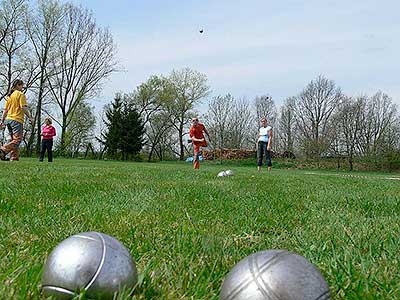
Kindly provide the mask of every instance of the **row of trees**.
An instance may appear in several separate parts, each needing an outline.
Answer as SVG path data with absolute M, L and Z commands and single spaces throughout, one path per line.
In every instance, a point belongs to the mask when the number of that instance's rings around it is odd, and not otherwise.
M 27 125 L 24 141 L 28 155 L 40 149 L 41 128 L 44 115 L 50 115 L 61 128 L 59 147 L 62 153 L 76 153 L 92 134 L 90 131 L 95 127 L 95 118 L 88 100 L 94 97 L 101 88 L 103 80 L 116 70 L 115 47 L 111 34 L 107 29 L 99 28 L 89 10 L 56 0 L 40 0 L 36 2 L 25 0 L 1 0 L 0 5 L 0 86 L 0 100 L 4 100 L 5 96 L 13 81 L 18 78 L 23 79 L 25 83 L 27 95 L 34 119 L 34 125 Z
M 359 157 L 371 159 L 375 161 L 400 153 L 400 119 L 397 106 L 388 95 L 380 91 L 371 96 L 363 95 L 352 97 L 344 95 L 339 87 L 332 81 L 321 76 L 311 82 L 299 95 L 288 99 L 282 107 L 278 127 L 284 149 L 292 150 L 296 149 L 306 157 L 318 160 L 322 157 L 343 157 L 347 159 L 352 170 L 354 158 Z M 288 138 L 291 136 L 296 139 Z
M 137 112 L 140 117 L 140 125 L 144 127 L 143 138 L 144 151 L 148 154 L 148 160 L 153 159 L 155 155 L 161 160 L 165 158 L 178 157 L 183 160 L 187 152 L 186 143 L 185 141 L 191 118 L 196 114 L 195 107 L 202 99 L 209 95 L 210 91 L 205 75 L 185 67 L 185 69 L 172 71 L 169 76 L 153 76 L 137 87 L 135 91 L 122 95 L 117 95 L 113 103 L 105 107 L 105 118 L 106 128 L 104 128 L 100 141 L 104 148 L 102 152 L 106 151 L 110 155 L 114 157 L 119 155 L 113 151 L 112 144 L 116 145 L 110 134 L 112 125 L 110 121 L 109 112 L 115 110 L 115 107 L 122 97 L 122 102 L 131 107 Z M 117 152 L 123 153 L 122 147 L 117 147 Z
M 205 75 L 190 69 L 174 70 L 167 76 L 153 76 L 139 86 L 131 93 L 116 95 L 114 102 L 105 108 L 101 133 L 95 133 L 96 119 L 89 101 L 97 96 L 105 79 L 117 69 L 113 39 L 109 31 L 98 26 L 89 10 L 55 0 L 0 0 L 0 97 L 2 101 L 15 78 L 20 78 L 24 80 L 28 97 L 35 121 L 33 125 L 26 124 L 24 141 L 27 155 L 39 150 L 42 119 L 49 114 L 60 128 L 58 147 L 61 153 L 75 155 L 96 144 L 99 152 L 106 152 L 109 156 L 127 159 L 142 151 L 148 155 L 148 159 L 184 158 L 188 151 L 185 141 L 192 117 L 198 114 L 196 107 L 211 94 Z M 243 148 L 254 149 L 260 117 L 265 116 L 274 129 L 274 150 L 278 152 L 290 152 L 300 156 L 317 160 L 323 157 L 347 157 L 351 168 L 355 157 L 379 158 L 398 154 L 400 147 L 398 108 L 384 92 L 378 92 L 371 96 L 363 95 L 352 97 L 345 95 L 332 80 L 320 76 L 313 80 L 297 95 L 288 98 L 277 108 L 273 98 L 267 94 L 251 100 L 235 97 L 229 94 L 216 96 L 208 100 L 208 109 L 202 117 L 212 136 L 211 146 L 217 148 Z
M 362 95 L 354 97 L 346 96 L 332 80 L 319 76 L 308 84 L 298 95 L 287 98 L 278 109 L 270 95 L 258 96 L 252 101 L 245 99 L 237 99 L 229 94 L 216 96 L 209 100 L 208 109 L 202 117 L 212 137 L 211 147 L 220 148 L 255 149 L 260 117 L 266 116 L 274 131 L 273 151 L 290 154 L 318 161 L 325 157 L 346 158 L 352 170 L 355 157 L 374 159 L 400 154 L 400 119 L 397 106 L 389 96 L 379 91 L 372 96 Z M 124 100 L 137 110 L 144 124 L 144 149 L 150 161 L 155 153 L 159 159 L 170 157 L 184 158 L 185 154 L 189 153 L 184 141 L 189 129 L 191 117 L 198 114 L 195 108 L 210 92 L 205 75 L 189 69 L 174 71 L 168 77 L 154 76 L 140 86 L 132 93 L 124 95 Z
M 300 156 L 318 161 L 324 157 L 346 158 L 352 170 L 355 157 L 361 157 L 375 160 L 395 155 L 400 158 L 400 119 L 397 106 L 388 95 L 380 91 L 371 96 L 363 95 L 352 97 L 344 95 L 341 89 L 331 80 L 321 76 L 313 80 L 297 95 L 286 99 L 278 111 L 271 96 L 256 97 L 251 107 L 249 102 L 234 99 L 231 95 L 217 96 L 209 104 L 209 108 L 206 114 L 208 124 L 217 142 L 218 147 L 225 148 L 253 147 L 257 130 L 258 120 L 265 115 L 274 129 L 274 140 L 273 149 L 278 152 L 294 153 Z

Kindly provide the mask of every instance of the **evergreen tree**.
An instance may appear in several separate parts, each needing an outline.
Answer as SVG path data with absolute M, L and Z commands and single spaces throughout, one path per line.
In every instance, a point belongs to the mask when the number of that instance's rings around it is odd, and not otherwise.
M 140 152 L 143 146 L 144 124 L 138 112 L 133 104 L 129 101 L 129 97 L 123 97 L 119 94 L 117 94 L 114 100 L 114 102 L 107 106 L 105 110 L 105 114 L 106 120 L 104 120 L 106 127 L 106 132 L 102 135 L 103 141 L 102 141 L 106 148 L 109 155 L 114 158 L 120 158 L 126 160 Z
M 104 120 L 106 127 L 106 132 L 102 135 L 103 141 L 101 142 L 105 145 L 108 154 L 109 154 L 113 157 L 115 157 L 119 147 L 120 143 L 120 134 L 121 136 L 123 122 L 122 115 L 123 102 L 120 94 L 116 94 L 115 99 L 114 97 L 114 102 L 106 106 L 105 110 L 105 114 L 106 120 Z
M 120 138 L 120 147 L 124 160 L 128 159 L 130 155 L 134 155 L 138 154 L 141 150 L 143 145 L 144 125 L 138 112 L 132 104 L 124 102 L 124 106 L 122 119 L 123 119 L 122 129 Z

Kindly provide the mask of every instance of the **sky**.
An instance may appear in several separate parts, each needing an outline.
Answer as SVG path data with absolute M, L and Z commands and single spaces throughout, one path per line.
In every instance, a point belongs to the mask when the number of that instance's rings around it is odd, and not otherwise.
M 215 96 L 229 93 L 238 98 L 245 98 L 251 101 L 257 96 L 268 94 L 272 96 L 277 106 L 281 105 L 286 98 L 299 94 L 310 81 L 321 75 L 334 81 L 346 95 L 355 96 L 362 94 L 371 95 L 380 90 L 389 95 L 400 106 L 400 16 L 400 1 L 396 0 L 306 0 L 246 1 L 206 0 L 200 1 L 154 0 L 132 1 L 124 0 L 73 0 L 73 2 L 91 10 L 98 25 L 109 29 L 113 35 L 117 50 L 117 59 L 122 71 L 114 74 L 104 82 L 104 89 L 93 104 L 99 108 L 111 102 L 116 92 L 131 92 L 152 75 L 169 75 L 171 71 L 188 67 L 205 74 L 212 92 L 198 109 L 203 113 L 207 108 L 207 100 Z

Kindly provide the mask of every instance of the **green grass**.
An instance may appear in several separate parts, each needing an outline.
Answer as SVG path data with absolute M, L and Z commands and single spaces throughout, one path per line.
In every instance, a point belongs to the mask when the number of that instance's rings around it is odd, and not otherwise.
M 400 181 L 384 179 L 389 175 L 373 173 L 353 173 L 367 178 L 335 176 L 332 171 L 313 174 L 298 170 L 275 170 L 270 174 L 257 172 L 255 166 L 220 165 L 203 163 L 199 171 L 194 171 L 189 163 L 128 163 L 105 161 L 56 160 L 53 164 L 40 163 L 35 160 L 23 159 L 19 162 L 1 162 L 2 174 L 0 178 L 0 299 L 41 299 L 40 282 L 42 268 L 47 256 L 56 245 L 64 239 L 79 232 L 98 231 L 114 236 L 128 248 L 136 261 L 140 276 L 140 284 L 133 297 L 122 296 L 118 299 L 217 299 L 223 278 L 236 263 L 246 256 L 260 250 L 273 249 L 286 249 L 304 256 L 318 267 L 330 286 L 333 299 L 400 299 Z M 234 177 L 217 178 L 216 173 L 231 168 L 235 173 Z

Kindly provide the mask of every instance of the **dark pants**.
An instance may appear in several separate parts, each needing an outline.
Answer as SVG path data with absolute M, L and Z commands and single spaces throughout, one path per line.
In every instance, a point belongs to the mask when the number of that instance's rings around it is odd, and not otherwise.
M 39 160 L 42 161 L 43 161 L 45 153 L 46 149 L 47 150 L 48 156 L 48 162 L 52 162 L 53 161 L 52 148 L 53 144 L 53 140 L 47 139 L 43 139 L 41 144 L 41 148 Z
M 263 157 L 265 154 L 266 162 L 267 166 L 270 167 L 272 166 L 271 157 L 271 152 L 267 150 L 267 142 L 258 142 L 257 161 L 257 166 L 262 166 Z

